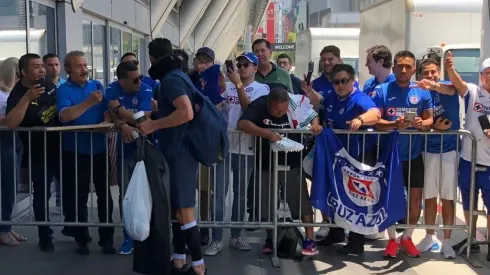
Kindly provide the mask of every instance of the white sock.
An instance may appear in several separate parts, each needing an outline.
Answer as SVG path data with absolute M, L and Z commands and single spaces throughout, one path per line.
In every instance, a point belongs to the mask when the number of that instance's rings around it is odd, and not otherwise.
M 387 229 L 388 235 L 390 240 L 396 240 L 397 236 L 397 233 L 395 228 L 393 227 L 391 227 Z
M 403 241 L 404 240 L 411 238 L 411 237 L 413 233 L 414 229 L 409 229 L 405 228 L 402 237 Z

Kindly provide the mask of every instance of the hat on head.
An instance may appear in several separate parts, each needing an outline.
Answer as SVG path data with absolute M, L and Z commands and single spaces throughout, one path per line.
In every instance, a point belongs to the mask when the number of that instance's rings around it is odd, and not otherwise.
M 480 72 L 481 73 L 488 68 L 490 68 L 490 58 L 488 58 L 484 60 L 481 67 Z
M 241 55 L 237 57 L 237 60 L 241 57 L 245 58 L 250 62 L 256 65 L 258 65 L 258 57 L 253 53 L 249 52 L 245 52 L 241 54 Z
M 206 55 L 212 59 L 214 60 L 215 58 L 215 54 L 213 50 L 207 47 L 203 47 L 199 49 L 198 49 L 196 53 L 196 55 L 198 55 L 202 54 Z

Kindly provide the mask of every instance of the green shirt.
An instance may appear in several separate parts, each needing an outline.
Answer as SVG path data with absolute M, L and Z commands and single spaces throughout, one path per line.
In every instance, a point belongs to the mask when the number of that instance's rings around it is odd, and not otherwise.
M 290 75 L 283 69 L 272 63 L 271 62 L 272 67 L 272 71 L 270 72 L 265 76 L 263 76 L 258 70 L 255 76 L 255 81 L 259 82 L 260 83 L 268 85 L 271 90 L 275 87 L 280 86 L 286 87 L 289 93 L 294 93 L 294 91 L 291 80 Z

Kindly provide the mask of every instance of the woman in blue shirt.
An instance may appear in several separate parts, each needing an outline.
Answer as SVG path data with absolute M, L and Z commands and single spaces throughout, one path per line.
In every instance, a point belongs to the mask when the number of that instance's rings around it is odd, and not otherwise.
M 335 92 L 327 93 L 323 98 L 319 99 L 325 110 L 325 118 L 324 122 L 325 126 L 335 129 L 355 131 L 360 130 L 367 129 L 376 124 L 380 119 L 380 112 L 370 97 L 355 87 L 355 72 L 352 66 L 345 64 L 338 64 L 333 67 L 332 74 L 332 82 Z M 337 136 L 351 156 L 355 158 L 359 161 L 372 166 L 376 164 L 376 135 L 348 134 L 339 134 Z M 340 249 L 338 253 L 347 254 L 361 254 L 364 250 L 364 236 L 350 231 L 347 245 Z M 317 244 L 327 246 L 344 241 L 344 230 L 341 228 L 331 228 L 326 238 Z M 314 97 L 318 97 L 319 93 L 313 93 L 310 87 L 304 86 L 305 93 Z

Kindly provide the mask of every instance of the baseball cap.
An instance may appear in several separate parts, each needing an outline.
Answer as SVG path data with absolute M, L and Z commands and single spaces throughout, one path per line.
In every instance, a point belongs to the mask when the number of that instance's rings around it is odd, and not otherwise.
M 212 59 L 214 60 L 215 58 L 215 54 L 213 50 L 207 47 L 203 47 L 199 49 L 198 49 L 196 53 L 196 55 L 198 55 L 202 54 L 206 55 Z
M 241 57 L 243 57 L 245 58 L 250 62 L 256 65 L 258 65 L 258 57 L 253 53 L 249 52 L 246 52 L 242 53 L 239 57 L 238 55 L 237 60 Z
M 485 69 L 490 68 L 490 58 L 488 58 L 484 60 L 481 67 L 480 72 L 481 74 Z

